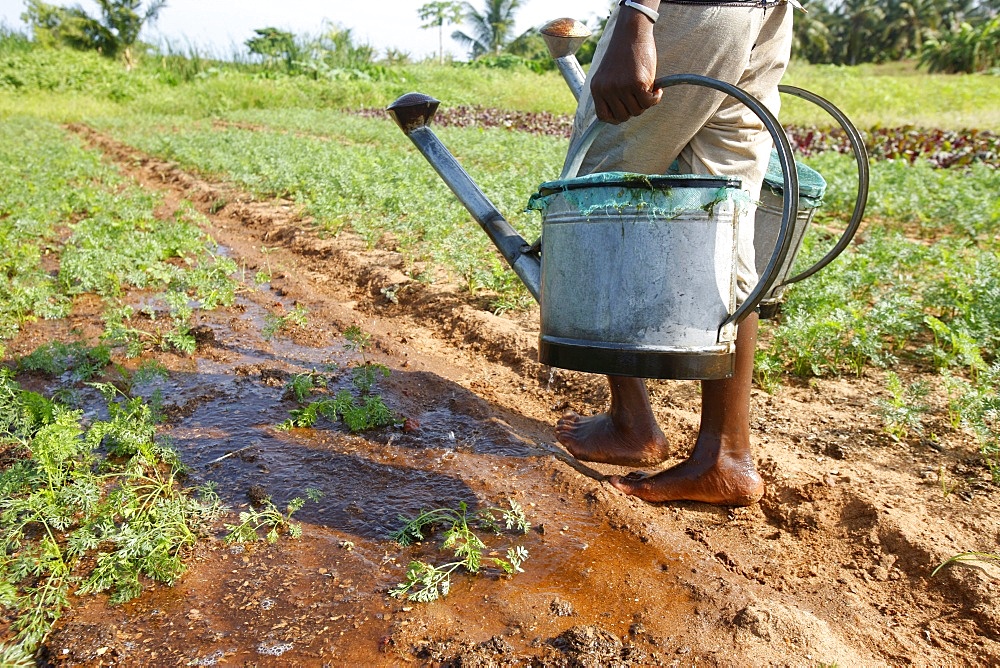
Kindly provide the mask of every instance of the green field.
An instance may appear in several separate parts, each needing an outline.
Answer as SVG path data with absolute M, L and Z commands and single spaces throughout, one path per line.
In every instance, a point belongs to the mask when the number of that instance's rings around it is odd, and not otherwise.
M 62 319 L 79 295 L 96 295 L 105 311 L 104 348 L 51 348 L 17 360 L 5 355 L 0 384 L 8 414 L 0 416 L 0 440 L 27 443 L 54 413 L 63 432 L 81 434 L 77 415 L 44 405 L 49 417 L 25 418 L 35 398 L 16 387 L 16 374 L 32 367 L 81 373 L 154 348 L 189 354 L 196 348 L 190 328 L 193 312 L 232 303 L 238 270 L 198 228 L 199 215 L 192 206 L 182 209 L 170 227 L 156 224 L 157 199 L 85 146 L 67 124 L 82 123 L 145 153 L 177 163 L 185 170 L 235 185 L 263 199 L 287 198 L 325 234 L 355 232 L 373 249 L 388 235 L 415 279 L 430 280 L 423 267 L 437 267 L 470 294 L 486 295 L 497 314 L 526 307 L 532 303 L 467 213 L 388 117 L 354 113 L 362 109 L 381 109 L 405 92 L 419 91 L 438 97 L 444 106 L 572 114 L 573 99 L 556 73 L 425 65 L 386 70 L 381 76 L 315 80 L 304 77 L 260 76 L 220 66 L 189 68 L 152 60 L 129 72 L 97 55 L 36 49 L 11 39 L 0 41 L 0 245 L 0 351 L 23 328 L 40 319 Z M 948 389 L 953 428 L 973 433 L 996 482 L 1000 482 L 1000 311 L 1000 228 L 1000 175 L 995 154 L 968 166 L 937 170 L 929 161 L 874 160 L 867 219 L 856 241 L 832 267 L 792 289 L 782 318 L 764 325 L 756 380 L 769 392 L 791 379 L 895 369 L 900 361 Z M 864 129 L 910 127 L 918 131 L 1000 130 L 1000 77 L 985 75 L 923 75 L 907 65 L 835 67 L 794 63 L 785 81 L 819 93 L 837 104 Z M 441 127 L 436 132 L 502 212 L 529 240 L 538 236 L 540 220 L 522 209 L 537 185 L 558 175 L 567 140 L 491 126 L 469 128 Z M 853 207 L 856 172 L 851 156 L 829 151 L 806 159 L 829 181 L 829 193 L 799 259 L 803 264 L 822 256 Z M 904 382 L 890 372 L 888 389 L 893 400 L 883 408 L 886 431 L 901 439 L 920 434 L 918 381 Z M 132 307 L 118 299 L 129 287 L 149 290 L 157 327 L 138 331 L 129 325 Z M 787 125 L 828 127 L 832 121 L 816 108 L 792 100 L 781 117 Z M 180 567 L 148 556 L 141 568 L 163 568 L 169 582 Z M 29 623 L 33 639 L 44 630 L 44 616 Z

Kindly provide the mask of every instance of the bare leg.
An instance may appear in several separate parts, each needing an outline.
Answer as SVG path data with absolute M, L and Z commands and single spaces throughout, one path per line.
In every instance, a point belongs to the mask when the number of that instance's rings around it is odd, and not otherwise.
M 592 417 L 582 417 L 574 413 L 567 414 L 556 423 L 556 438 L 575 457 L 580 460 L 630 466 L 642 466 L 660 463 L 666 458 L 667 443 L 654 418 L 645 381 L 640 378 L 608 376 L 611 393 L 611 406 L 609 411 Z
M 764 484 L 755 468 L 750 448 L 749 419 L 750 393 L 759 319 L 753 314 L 740 324 L 737 338 L 734 376 L 723 380 L 703 381 L 701 427 L 691 458 L 649 477 L 613 476 L 608 481 L 623 492 L 651 502 L 687 500 L 723 505 L 741 506 L 753 504 L 763 496 Z

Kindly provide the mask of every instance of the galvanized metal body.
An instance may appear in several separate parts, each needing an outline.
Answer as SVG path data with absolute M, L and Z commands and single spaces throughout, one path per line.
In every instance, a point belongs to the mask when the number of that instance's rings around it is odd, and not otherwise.
M 762 298 L 758 307 L 761 318 L 767 319 L 776 316 L 784 299 L 785 292 L 789 285 L 788 279 L 791 275 L 793 266 L 806 234 L 817 210 L 817 200 L 806 197 L 800 197 L 795 221 L 791 228 L 791 236 L 788 253 L 777 271 L 777 280 L 768 293 Z M 755 265 L 758 272 L 763 271 L 770 257 L 770 251 L 777 239 L 782 221 L 782 208 L 784 197 L 784 192 L 780 185 L 771 183 L 766 178 L 755 213 L 754 224 Z M 812 171 L 800 164 L 796 164 L 800 182 L 803 180 L 803 171 Z
M 762 122 L 774 141 L 774 151 L 781 168 L 781 187 L 783 192 L 798 192 L 798 174 L 788 139 L 777 120 L 761 102 L 734 85 L 701 75 L 689 74 L 662 76 L 653 82 L 653 89 L 665 88 L 677 85 L 696 85 L 710 88 L 730 95 L 749 108 Z M 779 228 L 774 240 L 769 257 L 758 270 L 758 281 L 742 304 L 738 306 L 720 326 L 739 322 L 755 310 L 760 302 L 770 291 L 778 279 L 778 270 L 784 263 L 791 241 L 791 229 L 797 217 L 798 198 L 787 197 L 780 202 L 781 215 Z M 598 134 L 607 125 L 600 120 L 596 120 L 582 132 L 571 146 L 564 162 L 561 178 L 570 178 L 576 175 L 587 151 Z M 732 269 L 735 274 L 735 262 Z
M 582 215 L 572 203 L 556 197 L 545 213 L 542 237 L 542 284 L 540 306 L 540 362 L 558 367 L 614 375 L 684 379 L 726 378 L 732 374 L 736 324 L 720 326 L 736 308 L 735 271 L 738 216 L 732 200 L 722 200 L 709 211 L 696 210 L 668 220 L 650 216 L 648 210 L 631 207 L 610 207 Z M 726 179 L 714 179 L 700 187 L 726 188 Z M 739 180 L 727 185 L 739 189 Z

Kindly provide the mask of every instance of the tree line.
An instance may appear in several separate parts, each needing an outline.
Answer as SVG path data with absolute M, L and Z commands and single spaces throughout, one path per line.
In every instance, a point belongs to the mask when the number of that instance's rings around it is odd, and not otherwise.
M 819 64 L 853 65 L 910 59 L 931 72 L 981 72 L 1000 68 L 1000 0 L 947 1 L 943 0 L 813 0 L 795 14 L 793 57 Z M 431 0 L 415 10 L 422 29 L 437 31 L 437 62 L 445 63 L 445 30 L 454 27 L 448 38 L 462 47 L 470 61 L 501 66 L 523 64 L 538 70 L 554 67 L 536 27 L 515 35 L 516 17 L 528 0 Z M 96 0 L 100 14 L 92 16 L 77 5 L 65 7 L 36 0 L 26 0 L 22 19 L 28 24 L 37 43 L 96 50 L 132 65 L 140 31 L 166 7 L 166 0 Z M 295 74 L 312 73 L 344 67 L 362 68 L 374 65 L 378 56 L 374 48 L 354 43 L 350 30 L 331 24 L 316 38 L 305 38 L 272 27 L 260 28 L 244 44 L 262 65 Z M 578 56 L 586 64 L 608 15 L 591 18 L 595 38 L 583 46 Z M 409 54 L 390 49 L 383 59 L 389 63 L 408 62 Z M 609 13 L 616 2 L 608 0 Z

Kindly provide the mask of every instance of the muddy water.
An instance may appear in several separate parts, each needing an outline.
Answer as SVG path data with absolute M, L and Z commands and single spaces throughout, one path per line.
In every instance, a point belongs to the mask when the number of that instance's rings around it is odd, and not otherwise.
M 198 358 L 174 361 L 171 376 L 134 389 L 145 397 L 160 393 L 167 421 L 163 431 L 191 470 L 189 484 L 214 483 L 223 502 L 236 511 L 267 495 L 279 508 L 312 488 L 323 494 L 294 515 L 306 532 L 298 542 L 286 537 L 273 547 L 214 545 L 176 587 L 157 589 L 120 611 L 136 639 L 116 647 L 123 660 L 158 666 L 170 655 L 199 666 L 251 661 L 258 665 L 310 665 L 321 658 L 361 665 L 396 665 L 398 657 L 431 638 L 456 638 L 480 644 L 501 636 L 512 650 L 527 657 L 571 627 L 592 624 L 624 638 L 644 624 L 662 630 L 690 618 L 693 605 L 676 577 L 685 566 L 681 555 L 666 555 L 591 515 L 587 506 L 560 496 L 551 484 L 552 447 L 519 432 L 468 390 L 428 372 L 397 368 L 377 388 L 387 405 L 417 428 L 392 427 L 351 435 L 342 424 L 321 420 L 311 429 L 277 430 L 296 403 L 285 395 L 285 384 L 294 374 L 317 370 L 330 378 L 329 393 L 350 388 L 349 371 L 359 354 L 345 350 L 339 337 L 323 332 L 263 341 L 258 337 L 268 305 L 242 298 L 237 316 L 208 313 L 201 325 Z M 523 573 L 507 580 L 493 572 L 455 577 L 448 599 L 428 605 L 391 599 L 385 592 L 403 579 L 408 561 L 422 558 L 439 564 L 448 557 L 433 540 L 404 550 L 388 538 L 403 520 L 431 507 L 501 505 L 509 496 L 523 504 L 533 527 L 525 536 L 487 537 L 488 556 L 502 556 L 514 539 L 530 551 Z M 83 612 L 55 638 L 67 647 L 93 613 Z M 161 644 L 141 645 L 157 633 L 169 635 Z M 83 659 L 78 647 L 65 656 Z M 399 649 L 386 655 L 386 644 Z

